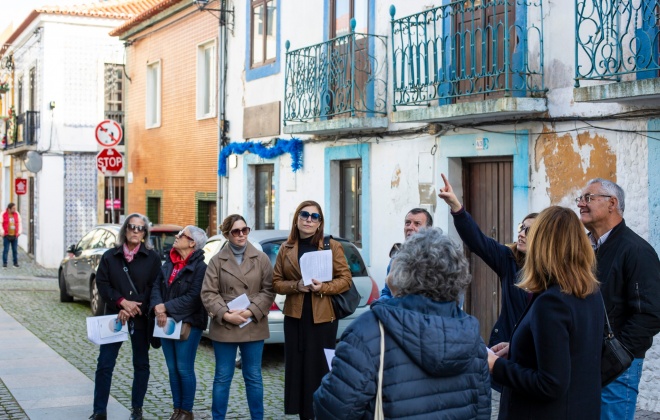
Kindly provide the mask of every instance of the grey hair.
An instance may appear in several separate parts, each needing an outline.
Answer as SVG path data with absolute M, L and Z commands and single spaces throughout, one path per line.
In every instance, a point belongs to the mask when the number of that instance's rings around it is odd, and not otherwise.
M 193 225 L 188 225 L 182 230 L 188 230 L 188 231 L 193 239 L 195 244 L 194 249 L 195 251 L 203 248 L 208 238 L 204 230 L 200 228 Z
M 404 243 L 394 259 L 390 274 L 390 281 L 399 296 L 414 294 L 424 295 L 438 302 L 458 301 L 461 293 L 465 290 L 471 281 L 471 277 L 468 271 L 468 263 L 460 246 L 440 230 L 432 228 L 424 228 L 412 236 Z
M 143 239 L 143 243 L 146 249 L 153 249 L 153 245 L 150 240 L 150 228 L 151 228 L 149 220 L 147 216 L 137 213 L 132 213 L 126 217 L 121 227 L 119 232 L 118 245 L 123 246 L 126 241 L 126 235 L 129 222 L 132 218 L 139 218 L 144 222 L 145 226 L 145 234 Z
M 589 181 L 586 185 L 591 185 L 597 183 L 601 184 L 602 189 L 604 190 L 607 195 L 611 195 L 617 198 L 617 210 L 622 217 L 625 209 L 625 194 L 623 189 L 617 184 L 611 181 L 601 178 L 596 178 Z

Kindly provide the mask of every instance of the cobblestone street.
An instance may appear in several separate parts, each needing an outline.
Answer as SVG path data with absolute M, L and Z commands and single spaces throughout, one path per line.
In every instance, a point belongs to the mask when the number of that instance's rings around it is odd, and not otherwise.
M 60 303 L 55 269 L 44 269 L 31 262 L 21 251 L 20 268 L 10 268 L 0 271 L 0 292 L 3 296 L 0 305 L 8 314 L 93 381 L 98 353 L 98 347 L 87 340 L 85 319 L 90 313 L 88 302 Z M 299 416 L 285 416 L 283 412 L 284 362 L 282 345 L 267 345 L 264 350 L 263 368 L 265 419 L 297 419 Z M 151 377 L 145 403 L 145 419 L 168 418 L 171 411 L 170 395 L 167 370 L 162 351 L 152 349 L 150 353 Z M 212 386 L 215 362 L 212 346 L 207 339 L 202 339 L 196 360 L 197 392 L 194 411 L 196 419 L 211 419 Z M 114 374 L 111 395 L 126 407 L 130 407 L 130 397 L 132 378 L 132 369 L 130 347 L 124 344 L 121 349 Z M 227 419 L 249 419 L 249 413 L 245 399 L 244 384 L 240 370 L 236 370 L 231 390 Z M 0 419 L 27 419 L 28 417 L 0 379 Z M 660 413 L 637 410 L 636 420 L 660 420 Z M 493 410 L 493 418 L 497 418 L 497 406 Z M 89 413 L 93 412 L 91 398 L 89 404 Z

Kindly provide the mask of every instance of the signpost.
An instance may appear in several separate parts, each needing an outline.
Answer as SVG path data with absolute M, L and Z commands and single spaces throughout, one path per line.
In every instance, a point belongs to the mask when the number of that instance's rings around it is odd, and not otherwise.
M 123 137 L 123 131 L 120 124 L 113 120 L 104 120 L 98 124 L 95 130 L 95 136 L 97 143 L 103 147 L 113 147 L 120 143 Z
M 120 204 L 120 200 L 114 198 L 114 193 L 113 176 L 122 170 L 123 166 L 123 155 L 114 148 L 105 148 L 99 152 L 96 157 L 97 167 L 104 175 L 109 177 L 109 200 L 112 204 L 109 208 L 110 212 L 111 222 L 114 222 L 114 217 L 115 209 L 119 208 Z
M 27 179 L 21 178 L 16 178 L 15 181 L 15 193 L 18 195 L 22 195 L 26 194 L 27 190 Z

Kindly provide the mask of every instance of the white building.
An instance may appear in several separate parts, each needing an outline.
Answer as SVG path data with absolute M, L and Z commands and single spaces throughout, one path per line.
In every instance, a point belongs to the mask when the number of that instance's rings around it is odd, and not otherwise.
M 15 118 L 8 120 L 7 143 L 2 155 L 2 207 L 15 200 L 24 222 L 23 234 L 19 239 L 19 245 L 35 256 L 37 262 L 47 267 L 58 267 L 68 245 L 74 244 L 94 225 L 110 220 L 104 209 L 104 200 L 109 193 L 106 181 L 96 168 L 96 154 L 99 146 L 95 140 L 95 126 L 106 118 L 122 120 L 123 116 L 123 44 L 109 34 L 111 29 L 156 3 L 158 0 L 113 0 L 78 6 L 57 6 L 36 8 L 9 36 L 1 52 L 3 72 L 9 73 L 12 87 L 5 106 L 12 106 Z M 26 179 L 28 187 L 25 195 L 15 195 L 14 183 L 17 178 Z M 123 178 L 117 178 L 114 196 L 122 196 Z
M 229 156 L 219 195 L 220 216 L 238 212 L 257 228 L 289 229 L 296 205 L 307 198 L 320 202 L 326 217 L 326 231 L 358 242 L 374 278 L 382 285 L 392 243 L 402 241 L 403 216 L 413 207 L 425 207 L 435 216 L 435 225 L 454 233 L 447 206 L 436 198 L 445 172 L 462 200 L 485 232 L 501 242 L 513 242 L 517 225 L 526 214 L 554 204 L 575 208 L 574 200 L 589 179 L 602 176 L 620 184 L 627 193 L 626 223 L 660 251 L 660 173 L 659 114 L 657 103 L 660 87 L 657 41 L 655 2 L 615 2 L 616 20 L 597 14 L 590 0 L 571 13 L 573 3 L 515 2 L 506 11 L 481 1 L 431 3 L 427 1 L 253 0 L 245 2 L 209 2 L 206 9 L 232 9 L 225 37 L 221 26 L 219 51 L 226 49 L 226 77 L 220 71 L 220 96 L 230 150 L 242 151 L 245 141 L 282 145 L 293 137 L 303 140 L 303 168 L 293 173 L 290 154 L 265 159 L 257 152 Z M 500 306 L 497 277 L 473 258 L 474 281 L 465 305 L 481 319 L 484 333 L 489 330 Z M 639 407 L 660 412 L 660 344 L 657 339 L 646 358 Z M 623 30 L 620 47 L 610 45 Z M 351 34 L 350 19 L 355 19 L 355 34 Z

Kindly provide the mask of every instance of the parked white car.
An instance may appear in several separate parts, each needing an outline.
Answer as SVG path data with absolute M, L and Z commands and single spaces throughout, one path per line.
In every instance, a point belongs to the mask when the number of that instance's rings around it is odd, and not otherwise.
M 356 287 L 361 297 L 359 305 L 354 314 L 339 321 L 337 338 L 339 338 L 347 326 L 356 318 L 370 308 L 370 304 L 379 298 L 379 290 L 377 284 L 370 276 L 358 249 L 350 242 L 341 238 L 334 238 L 343 246 L 346 258 Z M 287 240 L 290 231 L 284 230 L 254 230 L 249 235 L 248 239 L 256 248 L 266 253 L 274 267 L 281 244 Z M 284 305 L 285 296 L 277 294 L 268 316 L 270 336 L 264 343 L 284 343 L 283 321 L 284 317 L 281 311 Z M 208 263 L 213 255 L 217 254 L 227 242 L 223 235 L 215 235 L 208 240 L 204 248 L 205 254 L 205 261 Z

